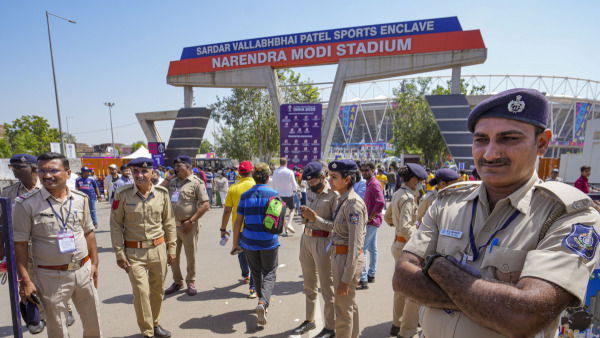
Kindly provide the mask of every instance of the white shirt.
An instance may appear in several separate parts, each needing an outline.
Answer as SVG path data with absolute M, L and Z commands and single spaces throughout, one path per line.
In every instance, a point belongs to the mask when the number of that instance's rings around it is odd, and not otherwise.
M 121 175 L 117 174 L 117 177 L 113 179 L 112 175 L 109 175 L 104 178 L 105 192 L 106 196 L 110 198 L 112 195 L 114 184 L 114 182 L 120 178 L 120 176 Z
M 294 172 L 286 167 L 278 167 L 274 172 L 272 177 L 272 181 L 273 189 L 277 191 L 281 197 L 292 197 L 294 193 L 298 188 L 295 177 Z

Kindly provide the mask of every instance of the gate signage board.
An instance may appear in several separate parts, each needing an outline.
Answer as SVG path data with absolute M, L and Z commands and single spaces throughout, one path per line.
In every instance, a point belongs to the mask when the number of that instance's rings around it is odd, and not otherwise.
M 306 104 L 284 104 L 280 106 L 280 156 L 287 158 L 289 167 L 303 167 L 308 163 L 319 159 L 321 152 L 321 135 L 322 113 L 322 104 L 317 104 L 310 103 Z
M 480 30 L 463 31 L 457 17 L 440 18 L 372 25 L 275 36 L 187 47 L 183 49 L 180 60 L 170 62 L 168 76 L 210 72 L 264 66 L 277 68 L 316 65 L 337 63 L 340 59 L 347 58 L 411 54 L 470 49 L 485 48 Z

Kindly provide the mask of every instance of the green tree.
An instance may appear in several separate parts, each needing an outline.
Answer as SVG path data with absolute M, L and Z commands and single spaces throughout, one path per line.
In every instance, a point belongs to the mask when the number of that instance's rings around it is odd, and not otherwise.
M 1 140 L 0 138 L 0 157 L 3 158 L 8 158 L 12 156 L 12 152 L 11 151 L 10 146 L 6 138 L 2 138 Z
M 76 137 L 72 134 L 67 133 L 63 132 L 63 139 L 65 143 L 71 143 L 75 144 L 76 142 Z
M 398 88 L 394 90 L 396 107 L 392 112 L 393 120 L 393 138 L 392 142 L 396 148 L 396 155 L 407 154 L 422 154 L 422 162 L 429 166 L 444 161 L 448 153 L 446 145 L 435 120 L 425 99 L 425 95 L 445 95 L 450 94 L 450 82 L 447 83 L 447 87 L 438 86 L 431 90 L 431 78 L 423 78 L 405 82 Z M 470 95 L 483 93 L 485 88 L 476 86 L 471 87 L 461 78 L 460 87 L 461 93 Z
M 145 142 L 141 141 L 137 141 L 132 144 L 132 152 L 134 152 L 143 146 L 147 148 L 147 144 Z
M 218 153 L 226 153 L 228 157 L 240 160 L 247 160 L 257 157 L 264 162 L 279 152 L 279 133 L 275 116 L 268 93 L 264 89 L 242 88 L 236 88 L 231 90 L 231 95 L 224 97 L 217 97 L 217 102 L 211 106 L 213 119 L 218 123 L 223 123 L 215 139 Z M 316 102 L 320 100 L 318 90 L 300 79 L 300 75 L 288 69 L 279 69 L 277 75 L 282 94 L 282 103 Z
M 50 142 L 60 142 L 60 134 L 56 128 L 51 128 L 47 120 L 41 116 L 31 115 L 26 115 L 15 120 L 11 123 L 5 124 L 6 135 L 11 153 L 22 153 L 39 154 L 50 151 Z
M 213 150 L 213 146 L 208 140 L 204 139 L 203 139 L 199 148 L 198 149 L 198 154 L 204 154 L 212 151 Z

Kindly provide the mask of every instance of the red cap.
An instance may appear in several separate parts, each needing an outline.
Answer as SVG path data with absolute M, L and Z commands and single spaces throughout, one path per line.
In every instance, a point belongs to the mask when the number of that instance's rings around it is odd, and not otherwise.
M 239 165 L 238 170 L 240 174 L 244 174 L 249 172 L 253 170 L 253 164 L 249 161 L 242 161 Z

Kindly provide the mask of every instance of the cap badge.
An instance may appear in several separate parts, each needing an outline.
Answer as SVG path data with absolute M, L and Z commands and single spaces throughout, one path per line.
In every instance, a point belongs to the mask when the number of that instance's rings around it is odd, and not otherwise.
M 24 156 L 23 155 L 20 159 L 20 161 L 24 163 L 25 162 L 27 161 L 26 157 Z
M 515 114 L 520 113 L 524 110 L 525 106 L 525 102 L 521 100 L 522 96 L 521 95 L 517 95 L 515 100 L 511 100 L 508 104 L 508 111 L 513 113 Z
M 337 167 L 337 163 L 334 163 L 330 166 L 334 169 L 338 168 Z
M 145 168 L 148 166 L 147 162 L 143 162 L 142 167 Z

